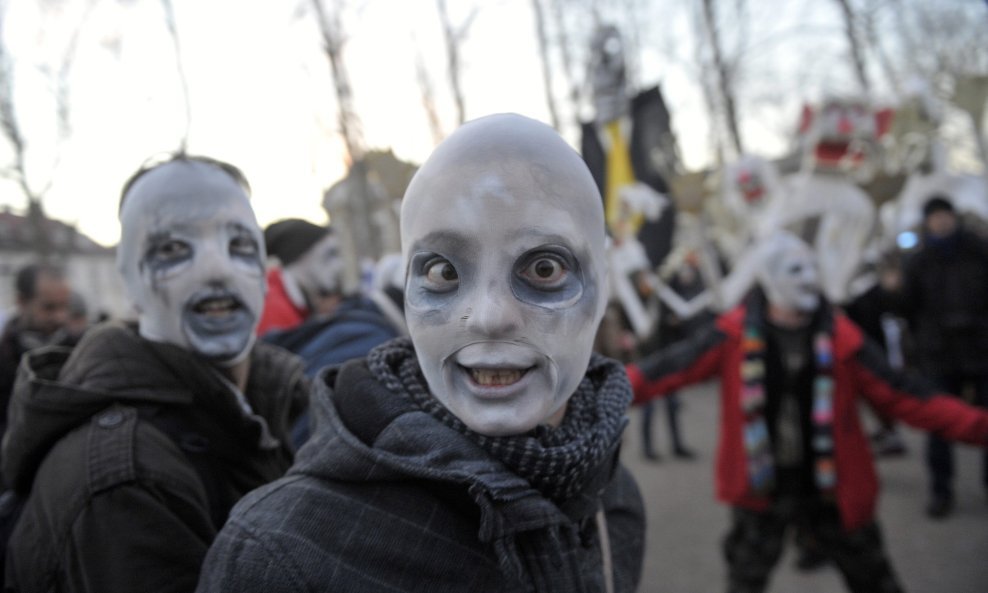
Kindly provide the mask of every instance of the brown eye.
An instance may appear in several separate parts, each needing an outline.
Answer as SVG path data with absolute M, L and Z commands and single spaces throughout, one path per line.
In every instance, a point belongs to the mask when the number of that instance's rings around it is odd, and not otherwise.
M 433 290 L 449 290 L 455 287 L 458 283 L 458 274 L 454 266 L 446 260 L 442 259 L 437 259 L 426 265 L 424 272 L 425 278 Z
M 557 259 L 552 257 L 544 256 L 533 260 L 521 270 L 521 275 L 529 282 L 537 287 L 544 288 L 550 288 L 554 287 L 565 280 L 568 272 L 565 266 Z

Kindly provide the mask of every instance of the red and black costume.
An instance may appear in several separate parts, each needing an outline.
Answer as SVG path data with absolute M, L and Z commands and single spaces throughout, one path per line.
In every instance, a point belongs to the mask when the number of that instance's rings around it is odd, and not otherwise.
M 868 546 L 884 562 L 874 521 L 878 481 L 868 441 L 858 414 L 858 398 L 864 398 L 878 411 L 945 438 L 981 445 L 988 444 L 988 412 L 964 404 L 921 378 L 892 371 L 877 345 L 867 340 L 856 326 L 842 314 L 823 304 L 805 332 L 806 372 L 796 373 L 786 388 L 780 387 L 780 358 L 792 353 L 792 343 L 761 348 L 762 335 L 770 335 L 772 330 L 763 313 L 766 305 L 762 294 L 755 294 L 747 303 L 719 317 L 713 325 L 688 340 L 626 367 L 638 404 L 715 376 L 721 380 L 721 427 L 716 469 L 717 497 L 735 508 L 736 527 L 741 513 L 766 516 L 778 512 L 782 492 L 794 493 L 795 506 L 804 508 L 807 501 L 827 509 L 832 539 L 842 546 L 868 529 L 875 531 Z M 800 465 L 793 471 L 771 457 L 778 452 L 779 397 L 792 392 L 799 402 L 804 445 Z M 859 584 L 841 567 L 853 591 L 899 591 L 888 567 L 888 584 Z M 762 561 L 768 563 L 757 579 L 762 584 L 734 590 L 757 591 L 763 586 L 780 550 L 768 551 Z M 733 583 L 735 563 L 728 549 Z M 830 549 L 839 566 L 838 550 Z

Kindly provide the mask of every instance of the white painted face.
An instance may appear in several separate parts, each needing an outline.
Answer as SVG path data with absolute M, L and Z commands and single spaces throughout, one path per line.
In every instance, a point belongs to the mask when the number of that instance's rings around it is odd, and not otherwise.
M 770 303 L 786 309 L 811 314 L 819 306 L 821 286 L 815 257 L 811 249 L 802 241 L 790 233 L 780 232 L 769 238 L 766 247 L 760 281 Z
M 591 45 L 591 53 L 593 61 L 591 65 L 591 79 L 596 119 L 603 123 L 613 121 L 626 114 L 629 106 L 626 91 L 625 53 L 620 33 L 617 28 L 611 25 L 602 25 L 595 32 Z
M 117 263 L 127 290 L 139 313 L 139 332 L 146 339 L 178 345 L 214 362 L 233 364 L 244 358 L 252 345 L 265 291 L 263 238 L 245 191 L 230 175 L 216 166 L 202 162 L 181 160 L 167 163 L 144 174 L 129 189 L 120 213 L 122 236 L 117 255 Z
M 312 303 L 329 295 L 342 293 L 343 278 L 345 263 L 340 252 L 340 242 L 336 234 L 328 234 L 311 247 L 303 256 L 285 268 L 298 283 Z
M 595 335 L 607 301 L 603 206 L 594 182 L 581 158 L 548 126 L 517 115 L 495 115 L 468 123 L 440 145 L 412 180 L 403 201 L 401 217 L 402 254 L 407 272 L 405 298 L 408 327 L 422 370 L 432 394 L 471 429 L 485 435 L 515 435 L 562 418 L 565 405 L 586 373 Z

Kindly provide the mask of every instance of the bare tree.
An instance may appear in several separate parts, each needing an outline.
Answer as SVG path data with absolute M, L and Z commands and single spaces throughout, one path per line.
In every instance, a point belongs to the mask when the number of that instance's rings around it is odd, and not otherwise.
M 737 112 L 733 81 L 734 74 L 725 57 L 720 36 L 717 15 L 714 0 L 703 0 L 702 5 L 703 20 L 708 41 L 712 54 L 712 58 L 720 104 L 732 145 L 738 156 L 744 152 Z
M 13 154 L 11 162 L 0 170 L 0 175 L 16 183 L 28 202 L 28 217 L 34 241 L 34 249 L 43 259 L 52 255 L 53 245 L 48 233 L 42 200 L 50 189 L 61 160 L 61 146 L 71 133 L 70 75 L 82 28 L 95 2 L 90 0 L 84 8 L 80 19 L 74 26 L 62 51 L 55 64 L 45 63 L 35 65 L 36 69 L 47 76 L 52 93 L 56 134 L 50 163 L 46 170 L 46 178 L 40 181 L 30 178 L 28 165 L 31 155 L 31 142 L 25 135 L 15 100 L 15 61 L 2 35 L 6 24 L 7 2 L 0 3 L 0 131 L 10 147 Z
M 544 89 L 547 104 L 550 114 L 551 124 L 556 130 L 560 130 L 560 120 L 552 86 L 552 68 L 549 50 L 549 43 L 546 28 L 546 21 L 541 0 L 531 0 L 533 11 L 535 18 L 536 31 L 541 61 Z
M 191 126 L 191 108 L 187 76 L 185 72 L 174 9 L 173 5 L 171 0 L 161 0 L 166 23 L 173 45 L 176 63 L 176 70 L 182 90 L 183 102 L 185 117 L 185 128 L 180 141 L 180 152 L 186 153 Z
M 360 119 L 355 110 L 352 89 L 347 68 L 342 55 L 345 42 L 341 18 L 342 6 L 341 0 L 331 1 L 332 8 L 329 12 L 324 8 L 322 0 L 310 0 L 315 11 L 323 43 L 323 49 L 330 63 L 337 102 L 338 122 L 347 150 L 349 163 L 357 162 L 362 159 L 366 150 Z
M 434 145 L 437 145 L 444 139 L 445 135 L 435 102 L 433 88 L 433 84 L 426 67 L 421 52 L 418 50 L 417 43 L 412 42 L 416 47 L 415 63 L 417 83 L 420 91 L 423 107 L 426 112 Z
M 452 93 L 457 112 L 457 124 L 463 124 L 466 119 L 465 101 L 461 83 L 462 65 L 460 53 L 461 46 L 473 21 L 478 13 L 478 7 L 473 7 L 460 25 L 454 25 L 449 16 L 446 0 L 437 0 L 437 7 L 442 27 L 447 53 L 447 72 Z
M 855 74 L 863 92 L 867 95 L 871 95 L 872 87 L 866 68 L 863 43 L 860 39 L 859 29 L 855 13 L 848 0 L 835 0 L 839 7 L 843 21 L 845 34 L 849 45 L 851 61 L 854 67 Z
M 581 83 L 574 74 L 573 65 L 574 61 L 571 50 L 568 29 L 564 18 L 565 0 L 549 0 L 553 13 L 553 18 L 557 35 L 557 42 L 560 54 L 562 70 L 563 75 L 569 86 L 568 97 L 575 119 L 579 120 L 582 102 Z

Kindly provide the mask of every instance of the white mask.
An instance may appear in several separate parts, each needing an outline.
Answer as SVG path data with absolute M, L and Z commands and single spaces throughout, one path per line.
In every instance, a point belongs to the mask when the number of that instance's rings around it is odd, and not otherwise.
M 767 239 L 764 247 L 762 268 L 760 272 L 760 282 L 770 303 L 783 308 L 810 314 L 819 306 L 821 286 L 814 253 L 802 240 L 787 232 L 778 232 Z
M 340 246 L 339 238 L 334 234 L 328 234 L 306 251 L 303 256 L 285 268 L 286 272 L 297 282 L 310 302 L 316 302 L 319 298 L 341 293 L 342 289 L 345 263 L 340 251 Z
M 235 179 L 215 165 L 193 160 L 176 160 L 156 167 L 137 179 L 128 191 L 120 212 L 122 236 L 117 255 L 117 263 L 129 295 L 137 309 L 140 335 L 150 340 L 174 344 L 212 361 L 224 364 L 234 364 L 245 357 L 253 344 L 255 327 L 262 307 L 265 290 L 263 240 L 246 192 Z
M 422 371 L 433 395 L 473 431 L 492 436 L 520 434 L 557 417 L 586 373 L 594 338 L 607 301 L 604 224 L 602 203 L 594 181 L 580 157 L 548 126 L 517 115 L 495 115 L 468 123 L 440 145 L 415 176 L 404 197 L 401 216 L 402 254 L 407 274 L 405 298 L 408 327 Z

